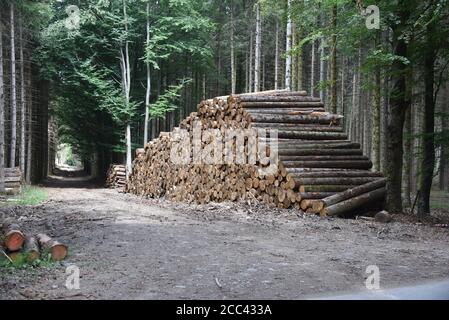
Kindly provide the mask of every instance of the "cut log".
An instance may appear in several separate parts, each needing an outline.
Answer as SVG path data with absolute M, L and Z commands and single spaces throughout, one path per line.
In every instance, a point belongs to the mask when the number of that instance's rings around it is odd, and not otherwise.
M 53 260 L 55 261 L 59 261 L 63 260 L 67 256 L 68 250 L 66 245 L 62 244 L 48 236 L 49 235 L 41 234 L 37 234 L 36 237 L 42 249 L 50 253 Z
M 372 161 L 284 161 L 283 163 L 286 168 L 333 168 L 356 169 L 363 169 L 368 170 L 372 168 Z
M 288 115 L 266 114 L 261 114 L 255 113 L 251 114 L 251 118 L 252 122 L 257 123 L 265 123 L 263 122 L 272 123 L 294 123 L 303 124 L 301 123 L 310 124 L 314 123 L 325 124 L 332 124 L 330 123 L 338 124 L 343 117 L 335 115 L 321 116 L 319 117 L 307 115 Z
M 242 105 L 241 106 L 246 109 L 255 108 L 324 108 L 324 104 L 320 102 L 244 102 L 240 104 Z
M 27 236 L 24 243 L 23 253 L 25 254 L 27 262 L 31 263 L 36 260 L 40 257 L 40 254 L 38 242 L 36 238 L 31 236 Z
M 326 192 L 332 192 L 336 193 L 337 192 L 342 192 L 358 186 L 356 185 L 301 185 L 298 190 L 301 194 L 304 193 Z
M 239 100 L 244 103 L 251 102 L 317 102 L 321 102 L 321 98 L 302 96 L 239 96 Z
M 384 187 L 360 195 L 356 197 L 343 201 L 331 206 L 323 208 L 320 212 L 320 215 L 325 216 L 337 216 L 370 204 L 381 201 L 384 199 L 386 192 L 386 188 Z
M 346 191 L 326 198 L 322 200 L 322 202 L 320 210 L 326 207 L 328 207 L 338 203 L 371 191 L 377 189 L 384 187 L 386 184 L 386 178 L 374 178 L 377 180 L 370 182 L 364 184 Z
M 369 161 L 369 158 L 365 156 L 353 155 L 327 155 L 299 156 L 294 156 L 290 155 L 286 156 L 281 154 L 280 156 L 280 160 L 283 161 L 318 161 L 316 162 L 323 161 L 337 161 L 335 162 L 342 161 Z
M 342 127 L 324 125 L 312 127 L 306 127 L 298 126 L 294 124 L 265 124 L 261 123 L 259 124 L 254 124 L 253 127 L 254 128 L 266 129 L 282 131 L 301 131 L 312 132 L 336 132 L 340 133 L 344 131 Z
M 288 171 L 295 179 L 308 178 L 346 178 L 369 177 L 375 177 L 379 178 L 384 176 L 381 173 L 364 170 L 348 170 L 330 169 L 326 170 L 322 169 L 314 169 L 317 171 L 309 171 L 305 169 L 295 169 L 289 168 Z
M 337 194 L 334 192 L 310 192 L 308 193 L 301 193 L 299 194 L 302 200 L 316 200 L 323 199 L 325 198 Z
M 318 112 L 325 112 L 325 108 L 318 107 L 314 107 L 312 108 L 262 108 L 258 108 L 246 109 L 247 114 L 251 117 L 251 114 L 266 114 L 287 115 L 292 115 L 292 113 L 298 113 L 298 112 L 304 115 L 309 115 Z
M 295 179 L 296 184 L 295 187 L 298 188 L 302 185 L 342 185 L 340 184 L 349 185 L 361 185 L 375 181 L 380 178 L 374 177 L 355 177 L 353 178 L 303 178 Z
M 349 137 L 345 133 L 335 132 L 322 132 L 310 131 L 288 130 L 278 130 L 278 138 L 295 139 L 320 140 L 345 140 Z
M 10 251 L 17 251 L 21 249 L 23 245 L 25 239 L 23 234 L 20 230 L 20 226 L 12 221 L 7 220 L 3 222 L 2 231 L 3 244 L 5 248 L 6 248 Z

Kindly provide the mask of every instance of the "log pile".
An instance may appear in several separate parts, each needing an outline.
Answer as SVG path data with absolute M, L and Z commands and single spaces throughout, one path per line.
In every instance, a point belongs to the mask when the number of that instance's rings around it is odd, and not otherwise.
M 61 261 L 67 256 L 68 250 L 67 246 L 58 242 L 47 235 L 43 234 L 32 235 L 28 235 L 22 232 L 20 226 L 15 222 L 11 220 L 4 220 L 0 229 L 0 244 L 1 256 L 5 257 L 11 261 L 16 261 L 22 258 L 26 263 L 30 263 L 49 253 L 53 261 Z
M 192 113 L 172 133 L 161 133 L 160 137 L 148 143 L 135 160 L 132 173 L 127 182 L 125 191 L 143 196 L 154 197 L 166 196 L 174 200 L 200 203 L 247 200 L 255 200 L 283 208 L 296 207 L 309 214 L 334 215 L 342 215 L 354 210 L 366 210 L 372 205 L 381 204 L 385 193 L 385 181 L 380 173 L 371 171 L 372 163 L 363 153 L 359 144 L 350 141 L 341 125 L 342 116 L 325 112 L 324 106 L 319 98 L 309 97 L 306 92 L 270 91 L 254 94 L 246 94 L 215 98 L 201 102 L 198 107 L 198 112 Z M 170 157 L 179 150 L 173 150 L 175 145 L 182 144 L 182 131 L 188 131 L 190 137 L 198 123 L 201 133 L 208 129 L 220 129 L 222 141 L 227 140 L 222 129 L 257 129 L 278 130 L 278 171 L 269 175 L 260 176 L 259 168 L 263 166 L 258 158 L 257 164 L 207 164 L 201 163 L 173 164 Z M 248 146 L 239 150 L 231 149 L 233 156 L 242 153 L 247 156 Z M 213 139 L 203 138 L 200 145 L 205 148 L 212 143 Z M 271 141 L 271 135 L 259 140 L 265 144 Z M 194 158 L 194 152 L 188 150 L 189 154 Z
M 14 195 L 20 193 L 22 181 L 22 174 L 19 168 L 15 167 L 16 168 L 6 168 L 4 169 L 5 175 L 5 190 L 6 194 L 9 194 Z
M 126 169 L 124 165 L 120 165 L 114 164 L 112 165 L 111 165 L 107 173 L 106 178 L 106 186 L 107 188 L 116 189 L 122 189 L 125 187 L 126 183 Z

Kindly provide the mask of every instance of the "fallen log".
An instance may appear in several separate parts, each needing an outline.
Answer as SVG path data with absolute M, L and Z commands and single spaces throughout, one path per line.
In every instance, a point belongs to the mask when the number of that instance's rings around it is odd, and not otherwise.
M 365 156 L 355 155 L 318 155 L 306 156 L 300 155 L 302 156 L 294 155 L 295 156 L 290 155 L 286 156 L 282 154 L 280 154 L 280 160 L 283 161 L 369 161 L 369 158 Z
M 363 169 L 368 170 L 372 168 L 372 161 L 364 160 L 366 161 L 284 161 L 284 166 L 287 168 L 334 168 L 355 169 Z
M 316 123 L 323 124 L 338 124 L 343 117 L 336 115 L 319 116 L 301 115 L 289 115 L 267 114 L 262 114 L 254 113 L 252 114 L 249 112 L 251 115 L 251 121 L 255 123 L 263 122 L 272 123 L 294 123 L 303 124 L 301 123 L 308 124 Z
M 346 133 L 334 132 L 320 132 L 310 131 L 290 130 L 292 131 L 286 130 L 278 130 L 278 138 L 297 139 L 320 140 L 346 140 L 348 137 Z
M 334 126 L 329 126 L 325 125 L 312 127 L 292 126 L 287 126 L 290 124 L 265 124 L 259 123 L 261 124 L 255 124 L 251 127 L 256 128 L 257 128 L 282 131 L 306 131 L 311 132 L 309 131 L 318 132 L 336 132 L 340 133 L 344 131 L 342 127 Z
M 251 114 L 266 114 L 287 115 L 292 115 L 292 113 L 296 113 L 298 112 L 303 115 L 310 115 L 319 112 L 325 112 L 325 108 L 318 107 L 310 108 L 286 108 L 282 107 L 280 108 L 272 108 L 274 109 L 268 108 L 258 108 L 246 109 L 247 114 L 251 116 Z
M 62 244 L 45 234 L 37 234 L 36 237 L 42 249 L 50 253 L 53 260 L 56 261 L 60 261 L 64 259 L 67 255 L 68 251 L 68 249 L 66 245 Z
M 333 193 L 342 192 L 358 186 L 356 185 L 300 185 L 298 189 L 300 194 L 305 193 L 327 192 L 335 192 Z
M 295 178 L 295 188 L 299 188 L 302 185 L 359 185 L 363 185 L 377 180 L 380 178 L 374 177 L 364 177 L 342 178 L 338 177 L 332 178 L 324 178 L 318 177 L 320 178 Z
M 283 148 L 278 150 L 278 154 L 282 156 L 320 156 L 324 155 L 343 156 L 347 156 L 354 155 L 359 156 L 363 155 L 363 151 L 360 149 L 287 149 Z
M 255 108 L 324 108 L 324 104 L 320 102 L 243 102 L 242 101 L 241 106 L 246 109 Z
M 316 200 L 323 199 L 325 198 L 336 194 L 336 192 L 308 192 L 306 193 L 299 193 L 301 199 L 306 200 Z
M 25 238 L 23 234 L 20 230 L 20 226 L 12 221 L 8 221 L 8 220 L 3 222 L 2 231 L 2 237 L 3 241 L 2 241 L 5 248 L 6 248 L 10 251 L 16 251 L 21 249 L 23 245 Z
M 247 96 L 243 95 L 238 97 L 239 101 L 244 103 L 251 102 L 321 102 L 321 98 L 302 96 L 284 96 L 280 95 L 276 96 Z
M 39 245 L 37 240 L 36 238 L 31 236 L 27 236 L 25 239 L 23 251 L 26 257 L 27 262 L 31 263 L 32 262 L 36 260 L 40 257 Z
M 320 212 L 320 216 L 336 216 L 348 212 L 377 201 L 381 201 L 385 196 L 387 188 L 383 187 L 360 195 L 356 197 L 343 201 L 331 206 L 323 208 Z
M 306 178 L 339 178 L 339 177 L 343 178 L 372 177 L 379 177 L 377 178 L 383 177 L 382 173 L 378 172 L 374 172 L 365 170 L 351 170 L 329 169 L 330 170 L 318 169 L 312 171 L 304 169 L 288 169 L 288 171 L 295 179 Z
M 375 181 L 368 182 L 364 184 L 329 197 L 324 198 L 321 202 L 320 210 L 326 207 L 329 207 L 340 202 L 353 198 L 365 193 L 384 187 L 386 184 L 387 179 L 383 178 L 375 178 Z

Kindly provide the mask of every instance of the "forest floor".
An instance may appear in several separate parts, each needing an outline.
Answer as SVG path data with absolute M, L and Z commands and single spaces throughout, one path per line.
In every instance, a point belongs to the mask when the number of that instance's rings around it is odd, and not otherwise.
M 392 223 L 384 224 L 364 220 L 330 219 L 301 215 L 298 211 L 271 209 L 241 204 L 211 204 L 203 206 L 181 204 L 160 200 L 147 200 L 99 187 L 76 177 L 70 178 L 50 179 L 46 185 L 49 199 L 40 205 L 3 207 L 0 211 L 18 219 L 26 232 L 46 232 L 69 246 L 69 256 L 64 262 L 37 268 L 13 269 L 0 269 L 0 299 L 293 299 L 325 296 L 337 293 L 365 290 L 366 268 L 371 264 L 380 268 L 380 284 L 382 289 L 449 278 L 449 228 L 434 221 L 423 224 L 405 216 L 396 217 Z M 80 268 L 80 290 L 66 289 L 66 268 L 69 264 Z

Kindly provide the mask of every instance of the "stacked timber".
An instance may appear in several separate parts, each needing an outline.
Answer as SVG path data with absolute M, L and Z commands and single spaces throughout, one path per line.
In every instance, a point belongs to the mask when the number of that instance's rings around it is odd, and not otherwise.
M 17 194 L 19 193 L 21 189 L 22 179 L 22 174 L 19 168 L 15 167 L 16 168 L 6 168 L 4 169 L 5 175 L 5 190 L 7 194 Z
M 122 189 L 125 187 L 126 183 L 126 167 L 123 165 L 112 164 L 114 165 L 111 165 L 107 173 L 106 178 L 106 186 L 107 188 L 118 189 Z
M 11 261 L 17 261 L 21 259 L 25 262 L 31 263 L 42 256 L 50 255 L 53 261 L 58 261 L 63 260 L 67 256 L 68 250 L 67 246 L 44 234 L 28 235 L 21 231 L 21 227 L 14 221 L 7 219 L 1 224 L 0 233 L 0 247 L 1 251 L 0 258 L 6 258 Z
M 326 112 L 323 104 L 319 98 L 309 97 L 306 92 L 270 91 L 253 94 L 245 94 L 214 98 L 200 103 L 197 112 L 190 114 L 172 133 L 165 133 L 145 146 L 144 152 L 139 155 L 134 162 L 133 171 L 127 183 L 126 191 L 143 196 L 156 197 L 166 196 L 175 200 L 201 203 L 226 201 L 255 200 L 283 208 L 296 207 L 307 213 L 326 215 L 342 215 L 355 210 L 368 210 L 371 206 L 382 205 L 385 192 L 385 181 L 380 173 L 371 171 L 372 163 L 363 153 L 360 145 L 349 140 L 341 124 L 342 116 Z M 259 169 L 264 166 L 260 162 L 260 158 L 256 164 L 206 164 L 202 163 L 174 164 L 170 161 L 174 146 L 180 144 L 180 131 L 187 131 L 191 136 L 195 129 L 195 124 L 200 132 L 204 132 L 208 129 L 220 129 L 221 137 L 225 141 L 224 129 L 266 129 L 270 131 L 276 130 L 278 145 L 277 172 L 261 177 Z M 249 148 L 246 146 L 239 150 L 233 149 L 234 155 L 242 154 L 246 157 Z M 208 147 L 213 141 L 209 138 L 200 140 L 202 148 Z M 271 141 L 271 134 L 261 140 L 264 144 Z

